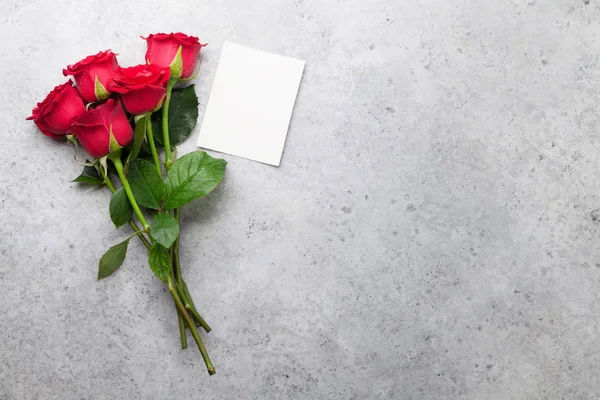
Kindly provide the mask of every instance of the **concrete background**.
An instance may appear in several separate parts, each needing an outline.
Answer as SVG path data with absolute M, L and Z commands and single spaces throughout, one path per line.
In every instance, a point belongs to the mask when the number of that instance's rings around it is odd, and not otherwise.
M 0 199 L 0 399 L 596 399 L 600 391 L 600 255 L 599 94 L 597 87 L 600 76 L 599 3 L 594 0 L 499 1 L 401 0 L 187 1 L 17 2 L 0 0 L 0 95 L 2 129 Z M 184 31 L 209 42 L 197 83 L 202 119 L 223 41 L 227 40 L 307 60 L 306 68 L 280 169 L 229 156 L 226 179 L 216 192 L 184 209 L 183 242 L 184 273 L 197 303 L 214 330 L 204 338 L 218 373 L 209 378 L 196 348 L 180 351 L 175 310 L 166 290 L 145 265 L 145 249 L 133 241 L 125 265 L 111 278 L 96 282 L 97 261 L 106 249 L 128 235 L 128 227 L 115 231 L 108 217 L 108 192 L 70 183 L 80 170 L 70 148 L 43 136 L 24 118 L 55 85 L 64 82 L 61 68 L 99 50 L 113 48 L 123 65 L 142 63 L 146 45 L 138 36 L 158 31 Z M 193 151 L 198 128 L 179 153 Z

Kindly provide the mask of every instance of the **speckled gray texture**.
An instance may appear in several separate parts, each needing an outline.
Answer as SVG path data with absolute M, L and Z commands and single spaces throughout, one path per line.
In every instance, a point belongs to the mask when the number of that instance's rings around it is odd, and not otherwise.
M 600 158 L 600 98 L 597 88 L 600 76 L 600 4 L 590 0 L 502 1 L 397 0 L 193 1 L 15 2 L 0 0 L 0 92 L 2 131 L 0 194 L 0 400 L 59 399 L 596 399 L 600 390 Z M 62 67 L 110 46 L 125 66 L 143 61 L 144 43 L 138 36 L 157 31 L 185 31 L 209 42 L 197 82 L 202 119 L 223 41 L 228 40 L 307 61 L 280 169 L 229 156 L 226 179 L 217 191 L 183 211 L 183 269 L 199 307 L 214 328 L 204 338 L 218 372 L 209 378 L 196 348 L 180 351 L 175 310 L 164 287 L 147 269 L 144 248 L 133 242 L 125 265 L 112 278 L 96 282 L 97 261 L 106 248 L 128 235 L 127 227 L 116 232 L 108 219 L 108 192 L 80 187 L 70 182 L 80 171 L 71 149 L 40 134 L 24 117 L 62 78 Z M 180 154 L 193 150 L 198 129 L 180 150 Z

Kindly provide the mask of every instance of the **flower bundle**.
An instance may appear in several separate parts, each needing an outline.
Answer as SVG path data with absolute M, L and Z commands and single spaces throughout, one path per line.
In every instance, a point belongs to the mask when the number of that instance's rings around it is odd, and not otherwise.
M 72 76 L 73 80 L 55 87 L 42 102 L 33 109 L 31 118 L 44 135 L 80 144 L 96 160 L 85 163 L 83 173 L 74 181 L 85 184 L 106 186 L 112 193 L 109 205 L 110 218 L 117 229 L 128 224 L 133 230 L 133 234 L 107 251 L 99 261 L 98 279 L 105 278 L 117 270 L 124 261 L 130 240 L 136 235 L 148 251 L 148 264 L 153 273 L 165 283 L 176 307 L 182 348 L 187 348 L 187 330 L 191 334 L 201 353 L 210 375 L 215 371 L 198 332 L 199 327 L 209 332 L 210 328 L 196 308 L 185 281 L 182 277 L 179 253 L 180 207 L 211 192 L 223 178 L 226 161 L 209 156 L 204 151 L 195 151 L 176 159 L 176 146 L 188 137 L 196 123 L 198 115 L 198 102 L 193 85 L 185 86 L 193 77 L 202 46 L 198 38 L 180 33 L 157 33 L 144 38 L 147 42 L 146 63 L 130 67 L 119 67 L 116 54 L 109 50 L 90 56 L 63 70 L 64 76 Z

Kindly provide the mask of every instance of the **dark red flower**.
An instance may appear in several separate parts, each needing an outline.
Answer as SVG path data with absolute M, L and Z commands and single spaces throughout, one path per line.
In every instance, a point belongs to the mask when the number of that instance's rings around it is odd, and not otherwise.
M 180 45 L 182 48 L 182 53 L 183 69 L 181 78 L 187 78 L 193 75 L 201 48 L 208 44 L 201 44 L 198 37 L 190 36 L 180 33 L 169 33 L 171 34 L 160 33 L 156 34 L 151 34 L 146 38 L 141 37 L 146 40 L 148 46 L 145 58 L 148 63 L 157 65 L 161 67 L 169 67 L 175 57 Z
M 28 117 L 27 120 L 32 120 L 45 135 L 52 137 L 59 138 L 65 135 L 70 129 L 73 121 L 85 112 L 85 107 L 83 102 L 75 90 L 71 81 L 69 81 L 61 85 L 56 86 L 46 97 L 42 102 L 38 104 L 32 111 L 32 116 Z
M 116 93 L 120 94 L 125 108 L 129 113 L 137 115 L 149 112 L 161 105 L 166 93 L 166 86 L 170 76 L 170 72 L 169 68 L 163 68 L 153 64 L 142 64 L 137 66 L 126 68 L 119 67 L 116 72 L 111 83 L 111 90 Z
M 110 93 L 108 85 L 114 74 L 118 66 L 116 55 L 110 50 L 106 50 L 94 55 L 89 56 L 73 65 L 70 65 L 62 71 L 64 76 L 72 75 L 75 80 L 79 94 L 88 103 L 106 99 Z
M 123 109 L 119 101 L 114 99 L 109 99 L 104 103 L 82 114 L 73 124 L 72 131 L 89 154 L 95 158 L 99 158 L 107 155 L 110 151 L 110 138 L 111 134 L 120 146 L 126 146 L 133 140 L 133 130 Z

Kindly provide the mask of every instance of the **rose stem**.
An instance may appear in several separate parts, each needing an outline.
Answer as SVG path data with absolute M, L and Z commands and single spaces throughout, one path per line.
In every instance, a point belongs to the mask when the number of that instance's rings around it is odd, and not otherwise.
M 185 306 L 187 310 L 191 313 L 195 321 L 208 333 L 211 331 L 211 328 L 197 312 L 189 303 L 186 303 Z
M 175 253 L 179 239 L 179 235 L 171 248 L 172 269 L 171 271 L 178 285 L 180 285 L 181 279 L 181 275 L 178 254 Z M 184 342 L 186 339 L 185 325 L 181 315 L 178 312 L 178 319 L 181 339 L 182 341 L 182 348 L 184 348 Z M 180 221 L 179 217 L 179 209 L 175 209 L 175 218 L 179 226 Z M 187 300 L 183 297 L 184 303 Z
M 179 295 L 183 302 L 185 307 L 192 316 L 195 321 L 197 326 L 202 328 L 208 333 L 211 329 L 200 314 L 196 311 L 195 307 L 187 290 L 187 286 L 182 279 L 182 285 L 179 285 L 175 280 L 175 285 Z
M 168 115 L 169 117 L 169 108 L 172 90 L 177 81 L 176 79 L 169 79 L 166 90 L 166 97 L 162 107 L 162 119 L 163 143 L 165 150 L 165 168 L 168 172 L 173 162 L 173 155 L 171 151 L 169 132 L 168 128 L 169 124 Z M 197 312 L 188 291 L 186 290 L 181 293 L 182 296 L 185 302 L 185 308 L 191 312 L 197 322 L 207 333 L 212 329 Z M 179 251 L 179 237 L 173 245 L 174 255 L 175 280 L 180 288 L 185 287 L 185 282 L 182 280 L 181 273 Z M 177 221 L 180 222 L 180 215 L 179 208 L 175 208 L 174 214 Z
M 162 107 L 162 119 L 163 141 L 165 152 L 165 168 L 168 172 L 173 162 L 173 155 L 171 151 L 169 132 L 168 128 L 169 126 L 169 120 L 168 120 L 170 100 L 173 87 L 177 80 L 175 79 L 168 80 L 166 91 L 166 97 Z M 172 248 L 173 250 L 174 269 L 175 274 L 174 278 L 180 288 L 182 285 L 182 281 L 179 257 L 179 238 L 177 238 Z M 180 293 L 180 294 L 185 302 L 186 308 L 189 309 L 191 301 L 185 293 Z M 179 208 L 174 209 L 174 216 L 178 223 L 180 223 Z
M 175 302 L 177 308 L 180 313 L 184 319 L 200 351 L 207 368 L 209 375 L 215 374 L 215 370 L 209 357 L 207 353 L 203 343 L 196 329 L 194 322 L 187 312 L 185 307 L 180 298 L 175 287 L 172 276 L 169 274 L 167 284 L 169 292 L 170 292 Z
M 150 226 L 143 215 L 132 192 L 131 188 L 127 179 L 123 172 L 123 166 L 120 157 L 120 151 L 117 153 L 113 153 L 109 158 L 114 164 L 127 196 L 135 212 L 143 227 L 143 231 L 149 234 Z
M 169 105 L 172 86 L 169 81 L 167 89 L 168 90 L 166 98 L 163 104 L 163 138 L 165 149 L 165 154 L 166 160 L 172 159 L 168 130 L 168 105 Z M 153 157 L 158 172 L 162 179 L 162 174 L 154 141 L 151 120 L 151 113 L 147 118 L 147 127 L 146 131 L 148 136 Z M 178 312 L 178 322 L 182 349 L 187 349 L 187 339 L 184 320 L 180 312 Z M 171 259 L 174 263 L 173 247 L 171 249 Z M 168 170 L 172 162 L 168 164 L 165 161 L 165 168 Z M 174 273 L 174 268 L 172 268 L 171 273 Z M 166 115 L 164 112 L 166 107 Z M 178 224 L 179 220 L 177 220 Z
M 141 230 L 138 226 L 134 221 L 130 219 L 128 222 L 130 226 L 133 230 L 134 232 L 138 232 L 138 236 L 144 245 L 147 249 L 150 249 L 151 245 L 150 243 L 143 234 Z M 109 177 L 107 173 L 104 173 L 103 169 L 100 165 L 100 168 L 102 173 L 105 177 L 105 182 L 111 193 L 115 191 L 116 190 Z
M 184 280 L 182 280 L 182 285 L 183 293 L 184 291 L 186 297 L 189 301 L 192 309 L 195 314 L 193 314 L 199 325 L 203 327 L 203 328 L 207 333 L 211 331 L 211 329 L 209 325 L 205 322 L 201 315 L 197 313 L 195 305 L 190 295 L 186 284 Z M 187 304 L 186 307 L 187 309 Z
M 168 171 L 173 162 L 173 156 L 171 150 L 168 122 L 169 106 L 173 87 L 177 81 L 176 79 L 169 79 L 166 89 L 166 97 L 162 107 L 162 119 L 163 141 L 165 152 L 165 167 Z
M 159 159 L 154 140 L 153 131 L 151 120 L 152 113 L 148 113 L 145 120 L 146 126 L 146 131 L 148 140 L 152 154 L 153 159 L 158 173 L 162 178 L 162 172 L 160 167 L 160 163 Z
M 192 300 L 186 285 L 185 281 L 182 280 L 181 285 L 176 283 L 178 291 L 186 309 L 192 314 L 192 316 L 196 322 L 197 326 L 201 326 L 208 334 L 211 330 L 210 326 L 206 323 L 202 316 L 198 313 Z
M 180 334 L 182 350 L 187 348 L 187 340 L 185 324 L 183 318 L 183 317 L 179 311 L 180 310 L 177 310 L 179 328 Z M 173 247 L 171 247 L 169 252 L 170 254 L 171 265 L 170 274 L 171 281 L 174 277 L 174 268 L 173 266 L 174 264 Z
M 174 277 L 177 284 L 179 291 L 180 296 L 182 299 L 187 310 L 191 301 L 190 301 L 185 294 L 181 289 L 182 285 L 182 280 L 180 264 L 179 249 L 179 235 L 172 246 L 173 263 Z M 174 217 L 180 226 L 180 209 L 176 208 L 174 211 Z

